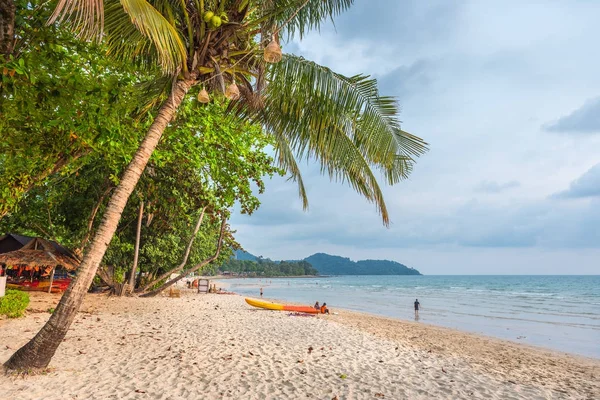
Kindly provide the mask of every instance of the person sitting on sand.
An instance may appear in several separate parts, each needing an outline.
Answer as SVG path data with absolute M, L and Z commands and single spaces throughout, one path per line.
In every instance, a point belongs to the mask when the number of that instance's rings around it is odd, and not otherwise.
M 326 303 L 323 303 L 323 304 L 320 309 L 321 314 L 329 314 L 329 311 L 327 307 L 326 308 Z
M 320 310 L 320 306 L 318 301 L 317 301 L 314 306 L 314 307 L 316 310 Z

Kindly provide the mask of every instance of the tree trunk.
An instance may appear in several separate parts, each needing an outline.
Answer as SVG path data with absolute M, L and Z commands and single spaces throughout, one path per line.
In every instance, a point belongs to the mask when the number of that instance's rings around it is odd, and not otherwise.
M 6 60 L 8 60 L 8 56 L 12 53 L 14 42 L 14 29 L 16 8 L 14 0 L 0 0 L 0 54 L 4 55 Z
M 53 283 L 55 272 L 56 267 L 55 266 L 52 270 L 50 278 L 49 289 L 48 288 L 48 293 L 51 293 Z
M 142 222 L 144 207 L 144 201 L 141 199 L 139 211 L 137 228 L 136 235 L 136 239 L 133 264 L 131 272 L 129 279 L 129 288 L 131 292 L 133 292 L 135 281 L 135 275 L 137 267 L 139 254 L 139 250 L 141 231 Z
M 184 255 L 183 261 L 179 266 L 168 271 L 144 286 L 141 291 L 146 291 L 146 290 L 162 280 L 168 277 L 173 273 L 178 272 L 184 268 L 187 262 L 193 243 L 202 223 L 205 212 L 207 205 L 202 210 L 194 230 L 186 249 Z
M 112 195 L 100 225 L 83 260 L 80 265 L 77 276 L 68 287 L 51 317 L 34 338 L 18 350 L 4 365 L 10 369 L 46 368 L 59 345 L 62 341 L 75 317 L 91 284 L 108 246 L 115 232 L 125 206 L 165 129 L 173 117 L 186 94 L 193 84 L 194 80 L 177 81 L 171 93 L 160 109 L 147 134 L 124 173 L 119 184 Z
M 107 195 L 109 194 L 113 187 L 109 182 L 106 190 L 102 194 L 94 206 L 90 215 L 88 219 L 88 224 L 86 233 L 79 246 L 75 251 L 76 255 L 81 258 L 84 252 L 85 247 L 90 238 L 92 234 L 94 221 L 98 211 Z
M 187 276 L 191 273 L 198 270 L 203 267 L 207 265 L 218 258 L 221 249 L 226 226 L 226 218 L 227 217 L 223 216 L 221 226 L 220 234 L 217 245 L 217 248 L 214 255 L 203 261 L 195 266 L 191 269 L 184 272 L 175 278 L 167 282 L 163 285 L 156 289 L 150 292 L 142 294 L 140 297 L 153 297 L 155 296 L 167 288 L 171 286 Z

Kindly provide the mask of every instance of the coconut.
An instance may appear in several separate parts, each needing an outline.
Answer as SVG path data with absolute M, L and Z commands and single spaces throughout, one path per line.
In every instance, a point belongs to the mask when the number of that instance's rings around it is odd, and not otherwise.
M 208 92 L 204 88 L 198 93 L 198 97 L 197 98 L 200 103 L 208 103 L 210 102 L 210 98 Z
M 276 63 L 282 60 L 282 51 L 278 43 L 274 40 L 273 40 L 265 47 L 264 52 L 264 60 L 269 63 Z
M 231 100 L 236 100 L 240 97 L 240 93 L 239 89 L 235 83 L 231 83 L 226 89 L 225 92 L 225 97 L 226 97 Z
M 220 26 L 221 26 L 222 21 L 221 18 L 215 15 L 211 19 L 211 23 L 213 27 L 218 28 Z
M 206 23 L 210 22 L 212 18 L 214 15 L 214 13 L 210 11 L 208 11 L 204 13 L 203 19 Z

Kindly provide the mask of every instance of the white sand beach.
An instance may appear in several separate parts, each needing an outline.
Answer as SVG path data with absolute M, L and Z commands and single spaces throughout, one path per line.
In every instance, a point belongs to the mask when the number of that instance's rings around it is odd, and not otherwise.
M 342 311 L 337 315 L 307 317 L 291 316 L 286 312 L 251 309 L 241 296 L 185 293 L 181 298 L 123 298 L 89 295 L 69 334 L 59 348 L 46 375 L 22 376 L 0 375 L 0 399 L 351 399 L 600 399 L 600 360 L 567 355 L 432 326 Z M 46 310 L 59 297 L 33 293 L 29 312 L 25 318 L 0 321 L 0 362 L 6 361 L 14 351 L 32 337 L 48 318 Z

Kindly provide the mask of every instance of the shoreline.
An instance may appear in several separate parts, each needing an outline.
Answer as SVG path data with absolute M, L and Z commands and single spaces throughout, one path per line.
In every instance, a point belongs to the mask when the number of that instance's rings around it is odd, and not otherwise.
M 299 318 L 289 313 L 256 309 L 246 305 L 241 295 L 196 294 L 193 290 L 183 289 L 181 298 L 156 297 L 147 299 L 88 294 L 83 307 L 52 361 L 49 374 L 22 378 L 0 377 L 0 398 L 38 399 L 88 398 L 165 399 L 221 398 L 259 398 L 272 399 L 291 398 L 337 399 L 410 398 L 509 398 L 600 398 L 600 360 L 547 350 L 443 327 L 339 309 L 338 314 Z M 32 298 L 27 317 L 15 320 L 0 320 L 0 332 L 7 346 L 0 347 L 0 362 L 5 362 L 15 350 L 33 336 L 50 315 L 45 311 L 59 300 L 59 295 L 35 294 Z
M 583 361 L 594 362 L 600 363 L 600 358 L 562 351 L 556 349 L 519 342 L 475 332 L 424 322 L 420 322 L 373 313 L 353 310 L 340 307 L 336 307 L 330 310 L 340 316 L 350 317 L 354 322 L 368 319 L 374 321 L 389 321 L 390 323 L 405 326 L 418 327 L 424 331 L 431 330 L 436 330 L 440 333 L 456 334 L 468 336 L 472 339 L 482 340 L 488 343 L 493 343 L 496 345 L 508 345 L 527 350 L 540 352 L 546 355 L 553 355 L 559 357 L 569 357 Z M 269 301 L 274 303 L 304 306 L 308 306 L 308 304 L 273 298 L 254 296 L 247 296 L 233 292 L 233 294 L 237 296 Z M 364 325 L 359 323 L 356 327 L 364 330 L 369 331 L 369 325 Z
M 330 307 L 340 307 L 348 310 L 411 321 L 415 320 L 411 305 L 417 297 L 425 306 L 419 322 L 488 336 L 510 341 L 592 358 L 600 359 L 600 348 L 597 344 L 599 335 L 597 296 L 586 297 L 596 280 L 568 281 L 579 286 L 567 286 L 563 290 L 556 279 L 520 282 L 517 278 L 503 281 L 480 279 L 434 279 L 421 283 L 419 279 L 406 280 L 402 279 L 387 280 L 376 277 L 369 277 L 364 279 L 348 278 L 303 281 L 299 280 L 274 280 L 263 287 L 265 297 L 301 302 L 310 305 L 316 300 L 325 300 Z M 258 297 L 260 283 L 255 281 L 229 280 L 232 291 L 251 296 Z M 549 285 L 549 292 L 542 293 L 535 287 L 539 285 Z M 575 309 L 577 300 L 582 303 Z

